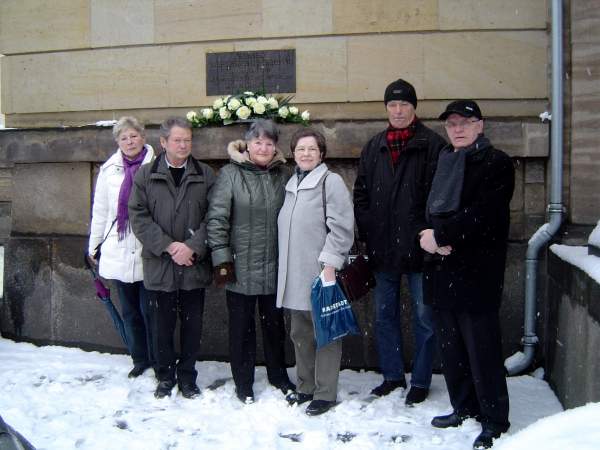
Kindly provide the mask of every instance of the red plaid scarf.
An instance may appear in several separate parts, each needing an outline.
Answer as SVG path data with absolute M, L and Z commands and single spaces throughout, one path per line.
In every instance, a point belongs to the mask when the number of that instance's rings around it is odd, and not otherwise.
M 386 135 L 387 144 L 390 151 L 393 164 L 397 165 L 401 152 L 405 150 L 407 142 L 414 136 L 417 119 L 416 115 L 415 117 L 409 126 L 403 129 L 398 129 L 389 124 Z

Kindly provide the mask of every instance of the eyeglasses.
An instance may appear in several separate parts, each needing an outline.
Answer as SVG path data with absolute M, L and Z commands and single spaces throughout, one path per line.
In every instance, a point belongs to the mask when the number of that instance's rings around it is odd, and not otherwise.
M 315 147 L 310 147 L 306 148 L 302 147 L 299 147 L 294 150 L 294 153 L 308 153 L 312 154 L 317 153 L 319 152 L 319 148 Z
M 479 122 L 482 119 L 474 119 L 476 120 L 472 120 L 450 121 L 446 121 L 444 125 L 446 129 L 466 128 L 472 126 L 472 124 Z

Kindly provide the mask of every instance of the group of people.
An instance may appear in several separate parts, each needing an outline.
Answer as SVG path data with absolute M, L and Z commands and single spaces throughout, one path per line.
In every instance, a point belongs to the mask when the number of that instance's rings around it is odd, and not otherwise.
M 453 412 L 432 419 L 434 428 L 458 427 L 469 417 L 483 424 L 473 448 L 490 448 L 494 439 L 509 428 L 507 390 L 502 355 L 499 316 L 509 225 L 509 205 L 514 186 L 514 169 L 509 156 L 493 147 L 483 132 L 483 116 L 477 103 L 471 100 L 452 101 L 441 115 L 450 143 L 418 120 L 416 89 L 401 78 L 388 85 L 383 97 L 389 126 L 369 140 L 361 154 L 352 196 L 341 176 L 330 171 L 324 161 L 327 154 L 326 137 L 309 126 L 293 134 L 289 147 L 296 166 L 292 170 L 278 146 L 279 131 L 272 121 L 255 120 L 243 138 L 226 146 L 230 161 L 216 175 L 209 166 L 192 157 L 192 129 L 186 118 L 173 117 L 161 124 L 160 143 L 164 151 L 157 155 L 145 141 L 143 127 L 132 117 L 121 118 L 112 129 L 119 149 L 100 169 L 95 191 L 89 249 L 90 256 L 100 245 L 99 275 L 116 282 L 122 307 L 128 346 L 134 366 L 128 376 L 136 377 L 153 367 L 158 383 L 154 394 L 158 399 L 169 396 L 176 384 L 183 398 L 199 396 L 195 366 L 199 354 L 205 290 L 212 282 L 225 289 L 228 317 L 230 362 L 237 397 L 246 404 L 254 401 L 253 383 L 256 358 L 255 310 L 258 304 L 268 382 L 283 393 L 289 405 L 309 403 L 305 410 L 308 415 L 320 415 L 335 407 L 342 352 L 341 339 L 317 349 L 311 305 L 311 285 L 317 276 L 330 283 L 344 266 L 356 236 L 376 276 L 374 292 L 376 346 L 384 382 L 370 393 L 382 397 L 399 388 L 407 389 L 403 353 L 400 283 L 405 274 L 412 303 L 415 348 L 410 383 L 405 402 L 409 407 L 425 401 L 429 393 L 433 360 L 438 347 Z M 296 386 L 289 379 L 284 358 L 285 325 L 283 310 L 289 310 L 291 339 L 296 357 Z M 175 352 L 174 335 L 177 318 L 180 322 L 180 352 Z

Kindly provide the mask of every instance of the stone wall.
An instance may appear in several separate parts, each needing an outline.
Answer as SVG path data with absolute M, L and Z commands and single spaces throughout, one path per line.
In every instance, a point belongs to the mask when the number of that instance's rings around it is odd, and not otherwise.
M 556 394 L 565 408 L 571 408 L 584 405 L 589 402 L 600 402 L 600 358 L 598 354 L 600 341 L 600 285 L 580 269 L 562 260 L 550 251 L 548 255 L 548 274 L 547 297 L 542 302 L 541 311 L 546 318 L 540 347 L 547 376 Z
M 571 124 L 572 136 L 572 147 L 570 159 L 571 175 L 569 182 L 571 215 L 572 223 L 585 224 L 594 224 L 600 217 L 600 202 L 597 197 L 600 190 L 600 178 L 596 175 L 600 169 L 600 140 L 598 126 L 600 119 L 600 8 L 595 0 L 571 0 L 571 56 L 572 62 L 570 79 L 572 92 L 571 106 L 572 110 Z
M 211 52 L 275 49 L 296 49 L 296 103 L 310 108 L 314 116 L 323 120 L 380 119 L 385 117 L 381 101 L 386 84 L 400 76 L 412 81 L 420 97 L 419 115 L 426 118 L 436 117 L 448 99 L 467 97 L 480 99 L 487 115 L 499 117 L 535 117 L 547 107 L 546 69 L 548 40 L 546 0 L 519 1 L 461 0 L 452 3 L 436 0 L 303 0 L 250 0 L 142 0 L 123 2 L 115 0 L 6 0 L 0 3 L 0 52 L 8 56 L 2 59 L 2 106 L 8 125 L 18 127 L 80 125 L 132 113 L 146 122 L 159 123 L 166 115 L 212 103 L 213 98 L 206 95 L 205 54 Z
M 0 159 L 11 162 L 0 169 L 0 243 L 5 244 L 5 294 L 0 311 L 0 329 L 4 335 L 44 343 L 57 343 L 93 349 L 124 350 L 106 312 L 96 298 L 90 278 L 83 265 L 83 252 L 86 248 L 94 179 L 98 167 L 116 148 L 109 128 L 84 127 L 80 128 L 0 130 Z M 524 240 L 543 222 L 545 199 L 545 169 L 548 147 L 548 127 L 537 122 L 489 120 L 486 131 L 493 142 L 512 156 L 516 167 L 516 187 L 511 207 L 512 222 L 504 304 L 502 309 L 505 357 L 518 350 L 523 318 L 523 276 Z M 385 122 L 320 122 L 313 124 L 327 136 L 329 164 L 352 187 L 356 175 L 357 157 L 368 138 L 385 127 Z M 227 359 L 227 321 L 223 290 L 212 288 L 207 292 L 202 358 Z M 244 135 L 245 125 L 198 129 L 194 131 L 193 154 L 217 169 L 226 162 L 225 143 Z M 344 365 L 350 367 L 376 367 L 372 325 L 373 318 L 372 299 L 355 306 L 363 331 L 362 336 L 348 338 L 344 351 Z M 286 146 L 296 125 L 281 126 L 282 149 L 290 156 Z M 149 127 L 147 134 L 149 143 L 159 149 L 157 127 Z M 410 306 L 405 305 L 403 328 L 409 330 Z M 412 341 L 407 332 L 406 360 L 412 358 Z M 439 122 L 426 122 L 442 134 Z M 288 346 L 290 364 L 293 353 Z

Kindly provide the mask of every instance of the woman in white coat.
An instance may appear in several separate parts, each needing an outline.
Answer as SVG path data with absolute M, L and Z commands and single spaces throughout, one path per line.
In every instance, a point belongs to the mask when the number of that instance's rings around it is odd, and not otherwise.
M 292 138 L 290 146 L 297 165 L 295 173 L 287 183 L 284 203 L 278 218 L 279 257 L 278 276 L 277 306 L 290 309 L 291 321 L 290 337 L 294 345 L 297 371 L 297 390 L 285 397 L 290 405 L 310 402 L 306 410 L 307 415 L 318 415 L 326 412 L 336 404 L 338 382 L 342 351 L 342 340 L 336 340 L 317 351 L 311 309 L 311 287 L 314 280 L 323 270 L 324 281 L 335 281 L 335 271 L 342 268 L 354 239 L 354 220 L 351 196 L 341 176 L 329 171 L 323 160 L 326 154 L 326 142 L 322 134 L 309 128 L 297 131 Z M 325 185 L 325 199 L 322 193 Z
M 145 142 L 144 127 L 134 117 L 123 117 L 113 126 L 113 134 L 118 146 L 117 151 L 102 165 L 97 179 L 94 197 L 88 253 L 92 262 L 99 265 L 99 275 L 108 280 L 113 280 L 118 290 L 128 347 L 134 366 L 128 376 L 132 378 L 139 376 L 148 368 L 154 365 L 147 304 L 147 293 L 143 285 L 143 276 L 141 252 L 142 246 L 131 231 L 127 205 L 135 174 L 141 165 L 151 162 L 154 158 L 153 148 Z M 99 261 L 93 258 L 100 243 L 101 249 Z

